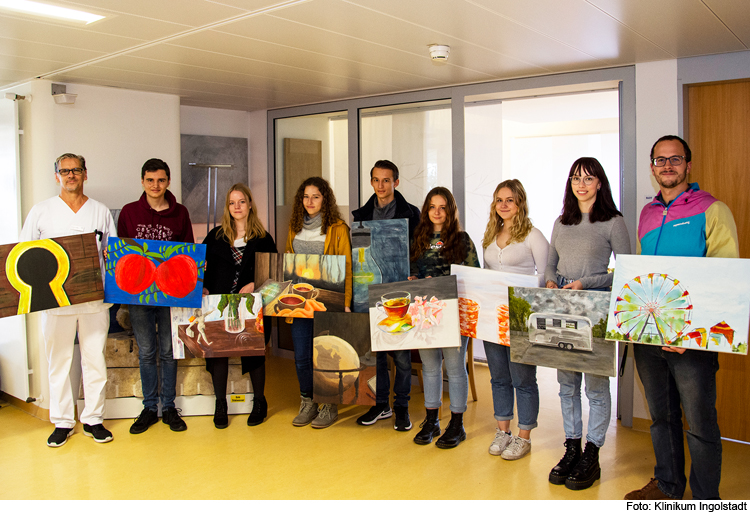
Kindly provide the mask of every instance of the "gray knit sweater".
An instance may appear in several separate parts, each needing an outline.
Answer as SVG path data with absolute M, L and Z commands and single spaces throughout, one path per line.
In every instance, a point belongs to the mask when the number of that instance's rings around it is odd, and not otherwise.
M 572 280 L 580 280 L 584 289 L 609 288 L 612 283 L 612 274 L 607 273 L 610 255 L 627 254 L 631 252 L 630 240 L 623 217 L 619 216 L 604 222 L 590 223 L 588 213 L 583 213 L 581 222 L 576 225 L 563 225 L 559 216 L 555 222 L 550 241 L 550 247 L 545 276 L 545 281 L 551 280 L 557 283 L 560 276 Z

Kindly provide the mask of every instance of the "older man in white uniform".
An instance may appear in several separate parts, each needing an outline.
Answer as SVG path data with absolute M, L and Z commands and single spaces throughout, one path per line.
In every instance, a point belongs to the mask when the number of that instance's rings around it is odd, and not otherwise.
M 56 427 L 46 444 L 51 447 L 61 447 L 73 433 L 75 422 L 74 397 L 70 377 L 76 330 L 78 334 L 85 399 L 85 405 L 81 417 L 84 434 L 101 443 L 112 441 L 113 435 L 102 425 L 107 376 L 104 352 L 109 326 L 109 304 L 100 300 L 52 309 L 41 313 L 46 355 L 49 365 L 50 405 L 50 420 Z M 21 242 L 96 232 L 102 278 L 105 272 L 102 251 L 106 247 L 108 235 L 116 236 L 116 227 L 110 212 L 106 206 L 84 195 L 83 189 L 87 176 L 85 160 L 82 156 L 68 153 L 61 156 L 55 161 L 55 178 L 60 187 L 60 194 L 36 205 L 31 209 L 20 234 Z

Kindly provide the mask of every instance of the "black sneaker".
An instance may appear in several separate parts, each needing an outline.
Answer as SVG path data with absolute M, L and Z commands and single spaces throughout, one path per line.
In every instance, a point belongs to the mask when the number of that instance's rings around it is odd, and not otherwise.
M 395 420 L 394 429 L 397 431 L 409 431 L 412 427 L 408 411 L 408 407 L 394 406 L 394 411 L 396 416 Z
M 360 425 L 367 426 L 374 424 L 377 420 L 389 418 L 393 415 L 390 406 L 386 403 L 383 404 L 377 404 L 371 407 L 369 411 L 357 419 L 357 423 Z
M 145 407 L 144 409 L 131 426 L 130 431 L 131 434 L 140 434 L 144 432 L 152 425 L 158 422 L 158 416 L 156 411 L 153 411 Z
M 68 437 L 73 434 L 73 428 L 55 428 L 55 429 L 48 439 L 46 444 L 50 447 L 59 447 L 63 445 L 67 442 Z
M 171 430 L 177 432 L 184 431 L 187 429 L 187 425 L 180 415 L 181 410 L 173 407 L 162 409 L 162 419 L 163 423 L 169 425 Z
M 84 435 L 91 437 L 98 443 L 105 443 L 109 442 L 113 440 L 113 436 L 111 432 L 106 429 L 102 424 L 98 424 L 94 425 L 83 424 L 83 431 Z

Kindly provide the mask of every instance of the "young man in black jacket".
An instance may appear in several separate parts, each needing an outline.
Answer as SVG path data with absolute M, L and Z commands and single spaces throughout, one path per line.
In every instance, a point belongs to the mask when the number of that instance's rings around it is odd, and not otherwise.
M 409 236 L 411 238 L 420 218 L 420 210 L 407 202 L 396 189 L 399 183 L 399 170 L 393 162 L 386 160 L 378 160 L 370 171 L 370 182 L 375 192 L 365 205 L 352 213 L 355 221 L 382 220 L 404 218 L 408 220 Z M 396 367 L 394 386 L 394 409 L 396 416 L 394 428 L 398 431 L 409 431 L 412 426 L 408 411 L 408 406 L 411 383 L 411 356 L 408 350 L 392 351 Z M 365 426 L 374 424 L 378 420 L 391 417 L 393 413 L 389 405 L 390 391 L 390 383 L 386 351 L 377 354 L 376 395 L 376 404 L 366 413 L 357 419 L 357 423 Z

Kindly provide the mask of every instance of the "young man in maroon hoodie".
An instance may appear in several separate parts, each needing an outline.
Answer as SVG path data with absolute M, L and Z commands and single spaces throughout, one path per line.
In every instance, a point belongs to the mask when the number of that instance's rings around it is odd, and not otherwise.
M 130 428 L 130 433 L 137 434 L 145 432 L 149 426 L 158 422 L 158 405 L 160 396 L 162 407 L 162 420 L 173 431 L 183 431 L 188 428 L 175 406 L 177 363 L 172 354 L 170 308 L 161 306 L 130 305 L 130 317 L 138 347 L 144 409 Z M 187 209 L 176 201 L 175 197 L 168 189 L 170 182 L 170 169 L 164 161 L 154 158 L 146 161 L 142 168 L 142 184 L 144 191 L 139 200 L 125 205 L 121 211 L 118 221 L 118 237 L 194 243 L 191 223 Z M 159 369 L 161 374 L 160 395 L 158 389 Z M 159 354 L 159 365 L 156 364 L 157 346 Z

